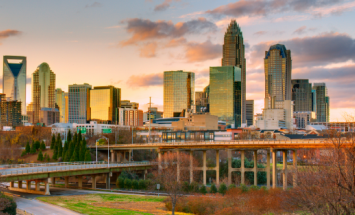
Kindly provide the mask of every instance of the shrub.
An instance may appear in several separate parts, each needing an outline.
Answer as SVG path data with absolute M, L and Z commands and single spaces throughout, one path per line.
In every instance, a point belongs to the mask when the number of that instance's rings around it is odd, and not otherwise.
M 217 188 L 215 184 L 211 184 L 210 192 L 213 193 L 217 193 Z
M 138 182 L 138 189 L 139 189 L 143 190 L 147 188 L 145 180 L 140 179 Z
M 235 184 L 231 184 L 228 186 L 228 190 L 235 188 L 236 188 L 236 185 Z
M 247 185 L 241 184 L 240 189 L 241 187 L 242 192 L 248 192 L 249 190 L 250 189 L 246 186 Z
M 250 186 L 250 190 L 257 190 L 261 189 L 257 186 L 254 185 Z
M 227 187 L 225 183 L 222 183 L 219 187 L 219 188 L 218 192 L 223 195 L 226 193 L 227 189 Z
M 14 201 L 12 197 L 6 196 L 1 193 L 0 194 L 0 214 L 3 214 L 16 215 L 16 211 L 17 205 L 15 201 Z
M 132 181 L 131 180 L 127 178 L 127 179 L 124 180 L 124 188 L 129 189 L 133 188 L 132 187 Z
M 88 162 L 93 161 L 91 159 L 91 155 L 89 150 L 87 150 L 85 154 L 85 161 Z
M 26 155 L 27 155 L 27 153 L 25 149 L 21 154 L 21 158 L 22 157 Z
M 203 185 L 201 186 L 199 191 L 201 192 L 199 193 L 206 194 L 207 192 L 206 187 L 207 186 Z
M 44 142 L 42 141 L 41 145 L 40 143 L 40 148 L 42 151 L 46 149 L 46 146 Z
M 125 179 L 122 177 L 118 177 L 117 182 L 116 180 L 116 184 L 117 188 L 119 188 L 123 189 L 124 187 L 124 183 Z
M 36 150 L 40 149 L 40 143 L 41 142 L 37 141 L 35 143 L 35 148 Z
M 196 182 L 192 182 L 190 185 L 190 191 L 192 191 L 198 193 L 199 191 L 199 184 Z
M 36 148 L 34 143 L 31 144 L 30 152 L 31 154 L 35 154 L 36 152 Z
M 31 152 L 31 150 L 29 142 L 27 142 L 25 149 L 25 151 L 27 154 Z
M 42 150 L 40 150 L 37 158 L 38 161 L 43 161 L 44 159 L 42 152 Z
M 186 181 L 185 181 L 182 186 L 182 190 L 187 193 L 191 191 L 191 187 L 189 183 Z
M 139 188 L 138 181 L 136 180 L 132 180 L 132 188 L 138 190 Z

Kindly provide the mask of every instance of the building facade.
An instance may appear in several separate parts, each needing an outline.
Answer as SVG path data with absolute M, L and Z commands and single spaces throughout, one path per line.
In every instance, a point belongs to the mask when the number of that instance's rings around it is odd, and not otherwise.
M 3 126 L 15 127 L 18 126 L 22 125 L 22 116 L 21 109 L 22 105 L 20 101 L 12 100 L 12 98 L 6 98 L 6 94 L 0 94 L 0 127 L 3 128 Z
M 302 111 L 296 112 L 296 110 L 293 114 L 296 120 L 296 125 L 298 129 L 305 129 L 307 125 L 308 125 L 316 120 L 316 116 L 315 112 L 309 111 Z
M 243 34 L 239 26 L 235 20 L 231 20 L 231 22 L 228 27 L 225 33 L 224 38 L 223 51 L 222 66 L 234 66 L 240 68 L 241 76 L 241 88 L 242 92 L 241 98 L 242 102 L 241 113 L 241 117 L 242 123 L 246 123 L 246 69 L 245 48 L 243 38 Z
M 43 123 L 45 126 L 49 126 L 55 123 L 59 123 L 60 117 L 60 113 L 58 109 L 56 108 L 41 108 L 39 116 L 40 120 L 40 123 Z
M 61 123 L 67 123 L 66 118 L 67 120 L 66 115 L 67 115 L 66 112 L 67 107 L 65 95 L 67 94 L 59 88 L 55 90 L 55 101 L 58 106 L 60 114 L 59 121 Z
M 37 123 L 41 123 L 39 118 L 40 110 L 43 108 L 55 108 L 55 90 L 56 76 L 47 63 L 41 63 L 37 68 L 32 77 L 32 97 L 33 109 L 34 115 L 33 120 L 31 123 L 35 124 Z
M 307 79 L 293 79 L 292 81 L 291 79 L 292 89 L 292 99 L 294 102 L 294 111 L 297 112 L 311 112 L 312 110 L 312 84 L 308 82 L 310 81 Z
M 119 108 L 119 125 L 126 126 L 136 127 L 139 126 L 143 126 L 143 110 L 124 108 Z
M 292 68 L 291 51 L 286 49 L 285 45 L 277 44 L 270 47 L 269 51 L 265 52 L 264 64 L 265 74 L 265 98 L 269 98 L 269 101 L 273 101 L 276 108 L 282 108 L 283 101 L 288 100 L 292 100 L 291 93 L 291 72 Z
M 121 106 L 119 107 L 133 109 L 138 109 L 139 107 L 139 103 L 133 102 L 132 102 L 129 100 L 122 100 L 121 102 Z
M 329 122 L 329 114 L 330 116 L 329 109 L 329 98 L 327 94 L 327 88 L 325 83 L 314 83 L 313 88 L 314 91 L 315 89 L 316 99 L 316 114 L 317 122 Z
M 96 121 L 102 124 L 118 124 L 119 120 L 119 109 L 121 105 L 121 88 L 116 88 L 112 86 L 100 86 L 90 90 L 90 121 Z
M 217 116 L 220 121 L 225 121 L 228 126 L 235 127 L 241 127 L 242 123 L 242 105 L 243 107 L 242 94 L 244 93 L 242 89 L 241 68 L 233 66 L 224 66 L 220 67 L 210 67 L 210 74 L 209 97 L 209 104 L 210 114 Z
M 76 123 L 83 124 L 87 122 L 90 117 L 90 113 L 89 109 L 90 107 L 90 89 L 92 89 L 92 86 L 86 83 L 83 84 L 79 85 L 76 84 L 70 85 L 69 84 L 68 91 L 68 123 Z
M 195 99 L 196 113 L 203 113 L 207 112 L 208 101 L 207 94 L 206 92 L 202 92 L 198 91 L 200 92 L 195 92 Z
M 4 56 L 3 59 L 3 93 L 9 97 L 11 97 L 11 100 L 15 100 L 21 103 L 21 114 L 26 116 L 26 79 L 27 61 L 26 57 L 22 56 Z
M 183 110 L 192 109 L 194 108 L 195 94 L 195 74 L 191 72 L 185 72 L 180 70 L 178 71 L 165 71 L 164 74 L 164 118 L 174 117 L 178 114 L 180 114 Z
M 143 117 L 143 121 L 149 121 L 149 115 L 151 120 L 163 118 L 163 112 L 160 111 L 159 112 L 157 107 L 149 107 L 147 112 L 144 112 Z
M 247 126 L 255 125 L 254 124 L 254 100 L 246 100 L 246 120 Z

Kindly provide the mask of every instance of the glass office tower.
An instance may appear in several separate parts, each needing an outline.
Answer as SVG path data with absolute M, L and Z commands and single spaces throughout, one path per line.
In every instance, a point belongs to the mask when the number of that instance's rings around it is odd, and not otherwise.
M 181 111 L 194 108 L 195 94 L 195 74 L 191 72 L 185 72 L 181 70 L 177 71 L 165 71 L 164 74 L 164 118 L 180 116 Z
M 264 64 L 265 74 L 265 98 L 270 98 L 270 100 L 274 101 L 275 107 L 273 108 L 283 108 L 283 100 L 291 100 L 291 69 L 292 71 L 291 51 L 286 49 L 285 45 L 277 44 L 270 47 L 269 51 L 265 52 Z
M 243 107 L 242 94 L 244 93 L 242 89 L 241 68 L 233 66 L 223 66 L 221 67 L 210 67 L 210 74 L 209 97 L 209 104 L 210 114 L 213 115 L 218 116 L 219 120 L 227 122 L 225 123 L 232 127 L 240 127 L 242 122 L 242 105 Z
M 312 111 L 312 84 L 308 82 L 310 81 L 307 79 L 293 79 L 295 80 L 291 80 L 292 88 L 292 99 L 294 102 L 294 110 L 295 112 Z
M 66 123 L 66 100 L 65 95 L 66 93 L 59 88 L 55 90 L 55 99 L 56 103 L 58 106 L 60 114 L 59 118 L 59 122 L 62 123 Z
M 7 97 L 11 97 L 12 100 L 16 100 L 21 102 L 21 114 L 26 116 L 26 74 L 27 62 L 26 57 L 22 56 L 3 56 L 3 92 Z
M 327 95 L 327 88 L 325 83 L 314 83 L 313 87 L 313 91 L 314 89 L 316 93 L 316 112 L 317 122 L 329 122 L 329 114 L 330 116 L 329 109 L 329 98 Z
M 90 105 L 90 89 L 92 89 L 92 86 L 86 83 L 85 83 L 81 85 L 74 84 L 69 86 L 68 93 L 68 122 L 71 123 L 85 124 L 90 118 L 90 113 L 89 109 Z
M 254 124 L 254 100 L 246 100 L 246 116 L 247 126 L 250 126 Z
M 94 87 L 94 89 L 90 90 L 90 112 L 91 120 L 99 123 L 108 124 L 118 124 L 119 120 L 119 109 L 121 106 L 121 88 L 116 88 L 112 86 L 101 86 L 99 87 Z
M 239 26 L 235 20 L 231 20 L 231 22 L 228 27 L 225 33 L 224 38 L 223 51 L 222 66 L 235 66 L 240 68 L 241 72 L 241 81 L 243 94 L 242 95 L 242 123 L 246 123 L 246 68 L 245 49 L 242 32 Z

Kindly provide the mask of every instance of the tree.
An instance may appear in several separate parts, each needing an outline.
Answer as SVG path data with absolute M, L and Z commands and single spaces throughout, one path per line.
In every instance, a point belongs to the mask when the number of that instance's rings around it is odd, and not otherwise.
M 57 160 L 58 158 L 58 151 L 57 147 L 54 147 L 53 155 L 52 158 L 53 160 Z
M 16 211 L 17 205 L 13 198 L 5 195 L 0 191 L 0 214 L 9 215 L 16 215 Z M 0 175 L 1 177 L 1 172 Z
M 71 162 L 78 161 L 79 160 L 78 156 L 78 152 L 77 154 L 75 149 L 74 152 L 72 155 L 71 159 L 70 160 Z
M 139 185 L 137 180 L 133 180 L 132 183 L 132 188 L 136 190 L 140 189 L 139 188 Z
M 85 156 L 87 148 L 86 145 L 86 141 L 84 138 L 81 143 L 80 154 L 80 160 L 83 161 L 85 160 Z
M 218 192 L 223 195 L 227 192 L 227 187 L 225 183 L 222 183 L 219 187 Z
M 51 141 L 50 149 L 54 149 L 55 144 L 56 140 L 55 142 L 55 136 L 53 133 Z
M 217 193 L 217 188 L 215 184 L 211 184 L 210 191 L 212 193 Z
M 64 159 L 67 151 L 68 151 L 69 145 L 68 141 L 65 141 L 65 142 L 62 154 L 62 158 Z
M 93 161 L 91 159 L 91 155 L 89 150 L 87 150 L 85 156 L 85 160 L 84 161 L 89 162 Z
M 67 141 L 68 143 L 71 142 L 72 138 L 72 135 L 70 130 L 69 129 L 67 136 Z
M 31 150 L 29 142 L 27 140 L 26 148 L 25 146 L 25 151 L 27 154 L 31 152 Z
M 71 158 L 70 155 L 70 151 L 68 150 L 65 155 L 64 160 L 64 162 L 69 162 Z
M 31 154 L 35 154 L 36 152 L 36 148 L 35 143 L 32 143 L 31 146 L 30 152 Z
M 132 187 L 132 180 L 127 178 L 124 180 L 124 185 L 125 189 L 131 189 Z
M 58 143 L 57 141 L 57 145 L 58 155 L 57 157 L 59 158 L 61 157 L 64 158 L 62 157 L 63 153 L 62 141 L 60 139 Z
M 41 148 L 39 151 L 39 153 L 37 159 L 39 161 L 43 161 L 44 159 Z
M 80 143 L 81 143 L 82 139 L 81 128 L 78 133 L 78 137 L 77 142 Z
M 46 150 L 46 146 L 43 140 L 42 143 L 40 145 L 40 149 L 42 150 Z
M 154 172 L 154 180 L 155 184 L 159 184 L 163 187 L 170 199 L 172 207 L 172 214 L 175 215 L 175 207 L 177 202 L 185 193 L 184 186 L 184 182 L 190 180 L 190 175 L 185 173 L 181 171 L 182 170 L 186 171 L 190 166 L 190 156 L 184 153 L 168 153 L 170 154 L 165 153 L 162 157 L 162 160 L 158 160 L 156 161 L 163 167 Z M 195 163 L 194 167 L 197 165 L 194 160 L 191 162 Z M 161 161 L 165 161 L 162 164 Z M 178 168 L 180 171 L 178 173 Z
M 40 149 L 40 142 L 39 141 L 35 141 L 35 148 L 36 150 Z
M 207 192 L 207 190 L 205 185 L 203 185 L 201 186 L 199 191 L 201 192 L 199 193 L 206 194 Z
M 123 187 L 124 189 L 124 182 L 125 178 L 122 177 L 118 177 L 116 183 L 116 185 L 117 187 L 122 189 Z

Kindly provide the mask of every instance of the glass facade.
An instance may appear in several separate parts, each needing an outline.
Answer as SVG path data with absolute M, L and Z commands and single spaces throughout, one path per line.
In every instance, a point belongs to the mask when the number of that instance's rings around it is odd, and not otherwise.
M 291 68 L 292 70 L 291 51 L 286 49 L 285 45 L 277 44 L 270 47 L 269 51 L 265 52 L 264 66 L 265 72 L 265 98 L 272 98 L 275 102 L 275 108 L 283 108 L 282 105 L 284 100 L 291 100 Z
M 88 84 L 85 83 L 81 85 L 73 84 L 75 85 L 69 85 L 68 94 L 68 122 L 71 123 L 85 124 L 90 117 L 89 104 L 90 106 L 90 89 L 92 89 L 92 86 Z
M 21 102 L 21 114 L 26 116 L 26 74 L 27 62 L 26 57 L 20 56 L 3 56 L 3 92 L 7 97 L 11 97 L 12 100 L 16 100 Z
M 121 88 L 116 88 L 112 86 L 103 86 L 101 87 L 94 87 L 94 89 L 90 90 L 90 116 L 92 121 L 96 121 L 103 124 L 118 124 L 119 118 L 119 109 L 121 105 Z
M 310 84 L 308 79 L 295 79 L 291 81 L 292 87 L 292 99 L 294 102 L 294 111 L 297 112 L 312 111 L 312 84 Z
M 241 72 L 241 89 L 243 93 L 241 95 L 242 102 L 241 113 L 242 123 L 246 123 L 246 69 L 245 48 L 243 40 L 243 35 L 241 30 L 239 26 L 235 20 L 231 20 L 231 22 L 228 27 L 224 37 L 223 51 L 222 66 L 235 66 L 240 68 Z
M 59 118 L 59 122 L 62 123 L 66 123 L 66 100 L 65 95 L 66 93 L 59 88 L 55 90 L 55 99 L 57 106 L 58 104 L 60 114 Z
M 241 70 L 239 67 L 231 66 L 223 66 L 221 67 L 210 67 L 210 81 L 209 106 L 211 115 L 219 116 L 218 117 L 220 121 L 225 121 L 227 125 L 235 127 L 240 127 L 242 122 L 242 105 L 243 107 L 242 94 L 244 93 L 242 89 L 241 74 Z
M 194 105 L 195 97 L 195 74 L 191 72 L 184 72 L 180 70 L 178 71 L 168 71 L 164 72 L 164 118 L 174 117 L 174 114 L 178 114 L 187 109 L 192 109 Z
M 317 122 L 329 122 L 329 98 L 327 95 L 327 88 L 325 83 L 314 83 L 313 87 L 313 91 L 314 89 L 316 93 L 316 114 Z
M 0 126 L 9 126 L 14 127 L 22 125 L 21 106 L 21 102 L 19 101 L 7 101 L 6 96 L 5 94 L 0 94 Z
M 247 126 L 250 126 L 254 124 L 254 100 L 246 100 L 246 118 Z

